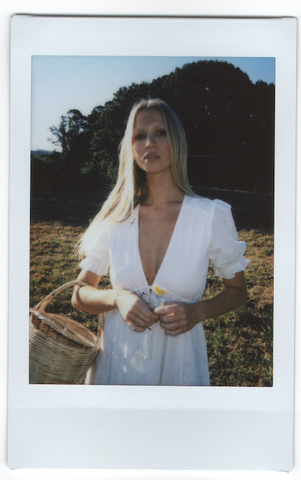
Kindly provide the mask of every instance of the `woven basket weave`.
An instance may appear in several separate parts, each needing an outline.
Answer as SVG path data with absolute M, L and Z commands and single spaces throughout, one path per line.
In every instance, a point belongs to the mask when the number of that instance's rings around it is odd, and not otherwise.
M 63 285 L 52 292 L 47 296 L 34 308 L 30 310 L 30 332 L 29 355 L 29 383 L 34 384 L 79 384 L 83 379 L 99 353 L 103 328 L 103 315 L 99 316 L 98 334 L 97 337 L 85 327 L 79 323 L 65 316 L 45 312 L 46 305 L 64 290 L 75 285 L 86 286 L 85 282 L 73 281 Z

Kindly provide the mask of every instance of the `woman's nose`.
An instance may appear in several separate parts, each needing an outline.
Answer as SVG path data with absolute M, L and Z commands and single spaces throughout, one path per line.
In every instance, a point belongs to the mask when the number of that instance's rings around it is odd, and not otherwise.
M 153 135 L 149 135 L 148 134 L 147 139 L 146 145 L 149 146 L 154 146 L 156 145 L 155 140 Z

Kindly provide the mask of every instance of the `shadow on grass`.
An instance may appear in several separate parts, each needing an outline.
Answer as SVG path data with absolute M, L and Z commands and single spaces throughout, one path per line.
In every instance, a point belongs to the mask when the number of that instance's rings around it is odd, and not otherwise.
M 31 195 L 31 220 L 36 221 L 57 222 L 61 222 L 66 225 L 75 226 L 88 226 L 90 222 L 99 211 L 109 192 L 104 190 L 102 191 L 94 191 L 90 192 L 76 191 L 39 192 Z
M 31 199 L 31 219 L 34 221 L 59 221 L 66 225 L 81 226 L 88 226 L 90 222 L 99 211 L 109 192 L 108 190 L 87 192 L 79 191 L 40 192 L 32 194 Z M 268 194 L 233 191 L 214 189 L 200 189 L 196 188 L 195 191 L 198 195 L 204 196 L 212 199 L 217 198 L 223 200 L 231 205 L 234 219 L 239 230 L 245 228 L 264 229 L 268 231 L 273 231 L 273 197 Z

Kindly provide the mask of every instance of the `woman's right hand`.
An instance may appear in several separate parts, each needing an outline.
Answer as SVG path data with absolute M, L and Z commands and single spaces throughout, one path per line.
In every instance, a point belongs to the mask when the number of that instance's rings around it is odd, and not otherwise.
M 153 313 L 146 301 L 133 292 L 126 290 L 118 290 L 116 304 L 119 311 L 125 321 L 130 327 L 133 331 L 142 332 L 149 328 L 153 324 L 159 322 L 159 316 L 155 313 Z

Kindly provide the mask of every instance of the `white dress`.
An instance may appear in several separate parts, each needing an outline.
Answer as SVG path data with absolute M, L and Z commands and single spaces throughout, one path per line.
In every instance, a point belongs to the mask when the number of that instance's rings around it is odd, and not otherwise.
M 246 247 L 245 242 L 239 241 L 229 205 L 219 200 L 210 200 L 205 198 L 185 196 L 166 254 L 152 286 L 148 285 L 143 269 L 138 246 L 138 236 L 139 206 L 134 209 L 133 213 L 126 221 L 112 225 L 96 238 L 87 255 L 80 265 L 85 270 L 91 271 L 99 275 L 106 275 L 110 267 L 110 277 L 113 288 L 123 288 L 132 291 L 145 298 L 149 298 L 154 306 L 160 306 L 161 298 L 155 294 L 153 287 L 159 285 L 168 292 L 164 298 L 166 302 L 174 300 L 181 302 L 198 302 L 205 291 L 209 263 L 211 259 L 216 269 L 216 275 L 228 279 L 233 278 L 236 273 L 245 269 L 249 261 L 243 257 Z M 158 322 L 142 333 L 133 331 L 123 319 L 118 309 L 105 313 L 104 336 L 102 348 L 92 368 L 87 375 L 86 384 L 117 385 L 210 385 L 206 342 L 202 323 L 197 324 L 194 328 L 187 332 L 174 337 L 166 335 Z

